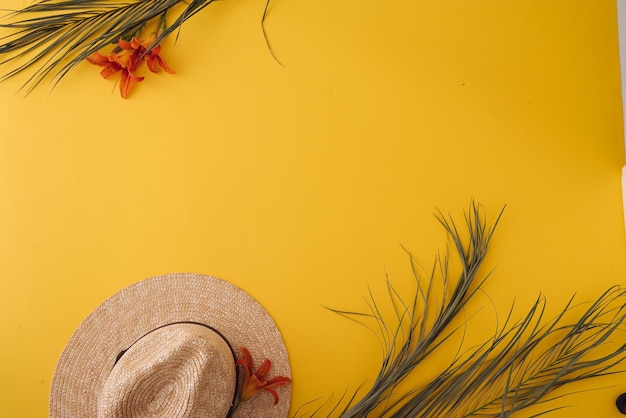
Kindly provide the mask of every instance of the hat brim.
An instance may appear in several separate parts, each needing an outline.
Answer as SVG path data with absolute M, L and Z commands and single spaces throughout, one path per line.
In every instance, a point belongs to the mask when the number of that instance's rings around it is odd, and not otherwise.
M 81 324 L 70 339 L 58 361 L 51 386 L 49 412 L 51 418 L 83 417 L 96 418 L 97 397 L 119 354 L 149 332 L 166 325 L 181 322 L 192 322 L 204 324 L 214 329 L 224 336 L 239 357 L 241 353 L 240 347 L 246 347 L 251 352 L 255 362 L 260 364 L 266 358 L 272 361 L 271 377 L 277 375 L 290 377 L 291 373 L 287 351 L 279 330 L 267 311 L 249 294 L 232 284 L 214 277 L 188 273 L 176 273 L 143 280 L 122 290 L 97 307 Z M 278 387 L 279 401 L 275 406 L 273 397 L 268 393 L 262 393 L 241 404 L 235 412 L 234 417 L 282 418 L 288 415 L 291 393 L 291 386 Z

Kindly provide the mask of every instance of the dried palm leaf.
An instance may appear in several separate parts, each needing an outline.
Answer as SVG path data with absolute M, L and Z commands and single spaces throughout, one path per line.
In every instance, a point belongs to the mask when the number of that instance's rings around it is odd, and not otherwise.
M 168 36 L 179 29 L 183 23 L 216 0 L 42 0 L 37 3 L 20 10 L 10 12 L 0 20 L 0 67 L 11 68 L 2 73 L 0 80 L 4 80 L 30 70 L 30 75 L 23 87 L 29 93 L 46 79 L 50 77 L 53 87 L 71 70 L 93 53 L 118 42 L 119 38 L 129 40 L 148 25 L 159 21 L 159 34 L 152 46 L 158 45 Z M 165 16 L 169 14 L 174 14 L 170 23 L 166 24 Z M 261 21 L 262 25 L 268 10 L 268 0 Z M 262 27 L 264 36 L 266 30 Z
M 468 238 L 464 239 L 453 219 L 440 213 L 436 216 L 450 237 L 460 262 L 459 278 L 455 281 L 451 280 L 449 256 L 438 257 L 429 278 L 423 279 L 418 273 L 415 258 L 410 257 L 417 289 L 408 303 L 387 279 L 389 298 L 393 307 L 393 318 L 386 318 L 370 291 L 369 313 L 332 310 L 369 328 L 368 320 L 373 320 L 383 353 L 380 369 L 371 386 L 363 393 L 355 391 L 351 397 L 342 397 L 342 407 L 332 415 L 344 417 L 466 417 L 477 416 L 506 417 L 528 406 L 541 404 L 565 395 L 555 396 L 554 390 L 570 383 L 621 372 L 617 366 L 626 359 L 626 344 L 612 344 L 610 339 L 623 330 L 626 320 L 626 289 L 612 287 L 585 308 L 581 305 L 575 305 L 573 296 L 555 318 L 546 321 L 546 299 L 540 296 L 521 320 L 513 321 L 513 306 L 502 325 L 498 327 L 490 339 L 462 353 L 459 347 L 451 362 L 431 380 L 407 387 L 406 380 L 420 375 L 420 366 L 438 350 L 450 342 L 453 335 L 465 332 L 467 325 L 462 316 L 469 302 L 475 297 L 490 274 L 480 275 L 479 271 L 487 253 L 493 234 L 502 214 L 489 227 L 479 205 L 473 203 L 465 217 Z M 547 408 L 541 415 L 564 407 Z M 443 290 L 437 298 L 435 288 Z M 308 416 L 320 415 L 320 409 Z

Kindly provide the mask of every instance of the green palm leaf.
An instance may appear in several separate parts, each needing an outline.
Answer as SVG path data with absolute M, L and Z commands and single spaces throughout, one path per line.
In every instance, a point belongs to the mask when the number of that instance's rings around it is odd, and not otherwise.
M 554 318 L 546 320 L 546 299 L 540 296 L 520 320 L 513 321 L 513 307 L 490 339 L 464 352 L 459 347 L 452 361 L 431 380 L 407 388 L 406 381 L 409 376 L 419 375 L 420 366 L 437 350 L 450 343 L 453 335 L 466 332 L 467 322 L 461 320 L 462 326 L 455 325 L 490 274 L 479 274 L 502 211 L 490 227 L 479 205 L 473 203 L 465 217 L 465 232 L 460 231 L 452 218 L 439 213 L 437 218 L 449 235 L 460 263 L 457 281 L 451 280 L 451 265 L 448 254 L 438 258 L 428 278 L 422 278 L 415 267 L 416 260 L 411 256 L 416 289 L 409 302 L 404 300 L 388 279 L 387 284 L 389 298 L 393 307 L 393 316 L 387 319 L 370 292 L 369 313 L 332 310 L 369 328 L 368 321 L 374 320 L 374 329 L 384 353 L 380 369 L 371 386 L 362 393 L 358 390 L 350 397 L 342 397 L 343 406 L 337 416 L 347 417 L 470 417 L 475 416 L 506 417 L 529 406 L 544 403 L 567 395 L 554 395 L 554 390 L 571 383 L 620 372 L 619 366 L 626 358 L 626 344 L 613 344 L 611 338 L 624 341 L 623 333 L 626 322 L 626 289 L 612 287 L 587 306 L 574 304 L 573 296 Z M 565 408 L 551 406 L 537 416 Z M 309 415 L 315 416 L 321 413 L 321 409 Z M 437 297 L 434 289 L 439 289 L 441 295 Z
M 0 68 L 10 67 L 0 78 L 4 80 L 29 70 L 33 71 L 23 86 L 29 93 L 45 79 L 50 78 L 54 86 L 72 69 L 93 53 L 123 38 L 128 38 L 136 34 L 149 23 L 155 19 L 163 19 L 168 11 L 183 9 L 168 26 L 164 24 L 154 45 L 158 44 L 166 37 L 178 29 L 185 21 L 216 0 L 129 0 L 124 2 L 113 0 L 44 0 L 20 10 L 9 13 L 0 22 L 0 28 L 8 33 L 0 38 Z

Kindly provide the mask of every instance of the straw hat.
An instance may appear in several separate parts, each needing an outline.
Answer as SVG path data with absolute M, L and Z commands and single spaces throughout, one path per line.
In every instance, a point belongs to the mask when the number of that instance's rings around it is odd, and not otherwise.
M 229 414 L 243 377 L 243 368 L 235 365 L 236 359 L 242 356 L 241 346 L 247 348 L 253 357 L 255 370 L 266 358 L 272 362 L 269 376 L 291 376 L 286 348 L 278 329 L 266 310 L 246 292 L 229 283 L 213 277 L 196 274 L 172 274 L 144 280 L 124 289 L 107 300 L 88 316 L 71 337 L 57 364 L 51 388 L 49 414 L 51 418 L 209 417 L 224 418 Z M 237 406 L 232 417 L 287 417 L 291 391 L 288 385 L 275 388 L 280 398 L 277 404 L 269 393 L 260 393 Z

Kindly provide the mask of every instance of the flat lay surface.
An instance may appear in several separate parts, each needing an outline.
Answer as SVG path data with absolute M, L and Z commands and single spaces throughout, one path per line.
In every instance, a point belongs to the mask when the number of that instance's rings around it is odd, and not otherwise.
M 148 74 L 124 101 L 114 80 L 103 80 L 99 67 L 84 62 L 51 90 L 45 83 L 27 97 L 17 89 L 28 79 L 26 73 L 0 84 L 0 318 L 1 346 L 0 417 L 46 417 L 53 370 L 67 341 L 84 318 L 107 298 L 141 279 L 174 272 L 193 272 L 219 277 L 244 289 L 265 307 L 281 330 L 289 354 L 293 379 L 291 413 L 337 401 L 344 392 L 369 384 L 379 369 L 381 349 L 373 332 L 325 308 L 365 312 L 370 291 L 380 301 L 386 299 L 386 276 L 410 299 L 414 283 L 407 249 L 428 273 L 436 255 L 452 245 L 433 213 L 449 213 L 461 224 L 472 199 L 481 204 L 491 222 L 506 204 L 483 270 L 494 272 L 483 287 L 485 295 L 467 307 L 467 342 L 479 341 L 500 323 L 514 302 L 516 314 L 528 309 L 540 293 L 548 299 L 547 318 L 557 314 L 574 293 L 580 302 L 593 300 L 612 285 L 625 285 L 626 259 L 620 178 L 624 155 L 616 9 L 614 1 L 516 0 L 395 0 L 386 3 L 358 0 L 272 0 L 264 24 L 270 51 L 261 24 L 265 0 L 231 0 L 213 3 L 186 22 L 178 33 L 165 41 L 160 52 L 177 74 Z M 571 386 L 578 393 L 528 410 L 537 413 L 555 406 L 571 406 L 546 416 L 620 417 L 613 402 L 626 388 L 626 376 L 613 375 Z M 28 1 L 4 0 L 2 8 L 22 8 Z M 616 343 L 626 342 L 623 332 L 614 337 Z

